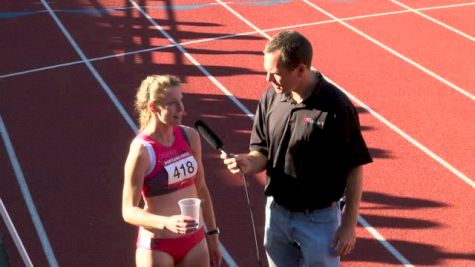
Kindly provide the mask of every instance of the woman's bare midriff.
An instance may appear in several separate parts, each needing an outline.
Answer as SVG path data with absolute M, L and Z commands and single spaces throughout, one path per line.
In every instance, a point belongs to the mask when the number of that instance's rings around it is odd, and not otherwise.
M 145 203 L 144 210 L 148 212 L 162 216 L 167 216 L 180 215 L 181 213 L 178 203 L 178 201 L 184 198 L 196 198 L 197 194 L 196 187 L 193 185 L 189 186 L 171 193 L 158 196 L 150 197 L 145 198 Z M 174 233 L 166 229 L 162 230 L 154 229 L 147 229 L 143 228 L 142 230 L 144 235 L 148 235 L 152 238 L 166 238 L 184 236 L 180 234 Z M 200 218 L 199 227 L 201 227 L 203 223 L 202 220 L 203 216 L 200 212 Z

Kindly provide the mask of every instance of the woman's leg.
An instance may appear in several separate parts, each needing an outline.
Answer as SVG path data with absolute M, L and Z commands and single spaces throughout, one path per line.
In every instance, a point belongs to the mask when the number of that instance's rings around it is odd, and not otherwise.
M 139 267 L 174 267 L 174 262 L 172 257 L 168 254 L 167 253 L 155 250 L 150 250 L 145 248 L 139 247 L 138 247 L 136 251 L 136 266 Z
M 179 267 L 188 267 L 192 266 L 201 267 L 208 267 L 210 264 L 210 260 L 208 248 L 206 238 L 203 238 L 200 242 L 193 247 L 186 255 L 176 266 Z

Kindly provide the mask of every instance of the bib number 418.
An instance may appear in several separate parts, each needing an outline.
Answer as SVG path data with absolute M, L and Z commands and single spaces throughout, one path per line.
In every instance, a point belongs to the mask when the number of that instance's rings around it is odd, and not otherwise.
M 189 176 L 194 173 L 195 169 L 192 162 L 190 161 L 186 161 L 186 163 L 179 166 L 175 166 L 174 174 L 174 178 L 178 180 L 180 180 L 180 179 L 182 175 L 186 177 Z
M 172 184 L 180 182 L 184 180 L 192 177 L 196 174 L 197 170 L 197 163 L 194 157 L 190 155 L 190 156 L 170 163 L 165 166 L 166 171 L 167 169 L 168 177 L 168 184 Z

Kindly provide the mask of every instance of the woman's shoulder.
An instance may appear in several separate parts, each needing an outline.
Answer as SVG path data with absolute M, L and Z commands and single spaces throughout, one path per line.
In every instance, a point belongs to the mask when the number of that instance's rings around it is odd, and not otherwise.
M 138 157 L 139 157 L 144 154 L 147 150 L 147 145 L 149 145 L 146 140 L 145 140 L 137 135 L 130 143 L 129 150 L 129 154 L 135 155 Z
M 189 126 L 185 125 L 180 125 L 179 127 L 186 136 L 187 137 L 191 139 L 192 138 L 196 138 L 198 137 L 198 133 L 197 130 Z
M 189 146 L 193 149 L 195 149 L 198 147 L 200 147 L 200 139 L 199 134 L 197 130 L 189 126 L 183 125 L 181 125 L 179 126 L 184 136 L 183 136 L 187 142 Z

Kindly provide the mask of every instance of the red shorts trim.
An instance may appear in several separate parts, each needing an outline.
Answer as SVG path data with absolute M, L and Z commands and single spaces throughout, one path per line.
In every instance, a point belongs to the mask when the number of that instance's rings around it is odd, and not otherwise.
M 205 238 L 204 228 L 202 227 L 194 232 L 190 234 L 178 237 L 172 238 L 153 238 L 147 237 L 142 234 L 140 230 L 138 235 L 137 242 L 137 247 L 147 248 L 146 249 L 164 252 L 170 255 L 174 259 L 175 263 L 181 261 L 191 249 Z

